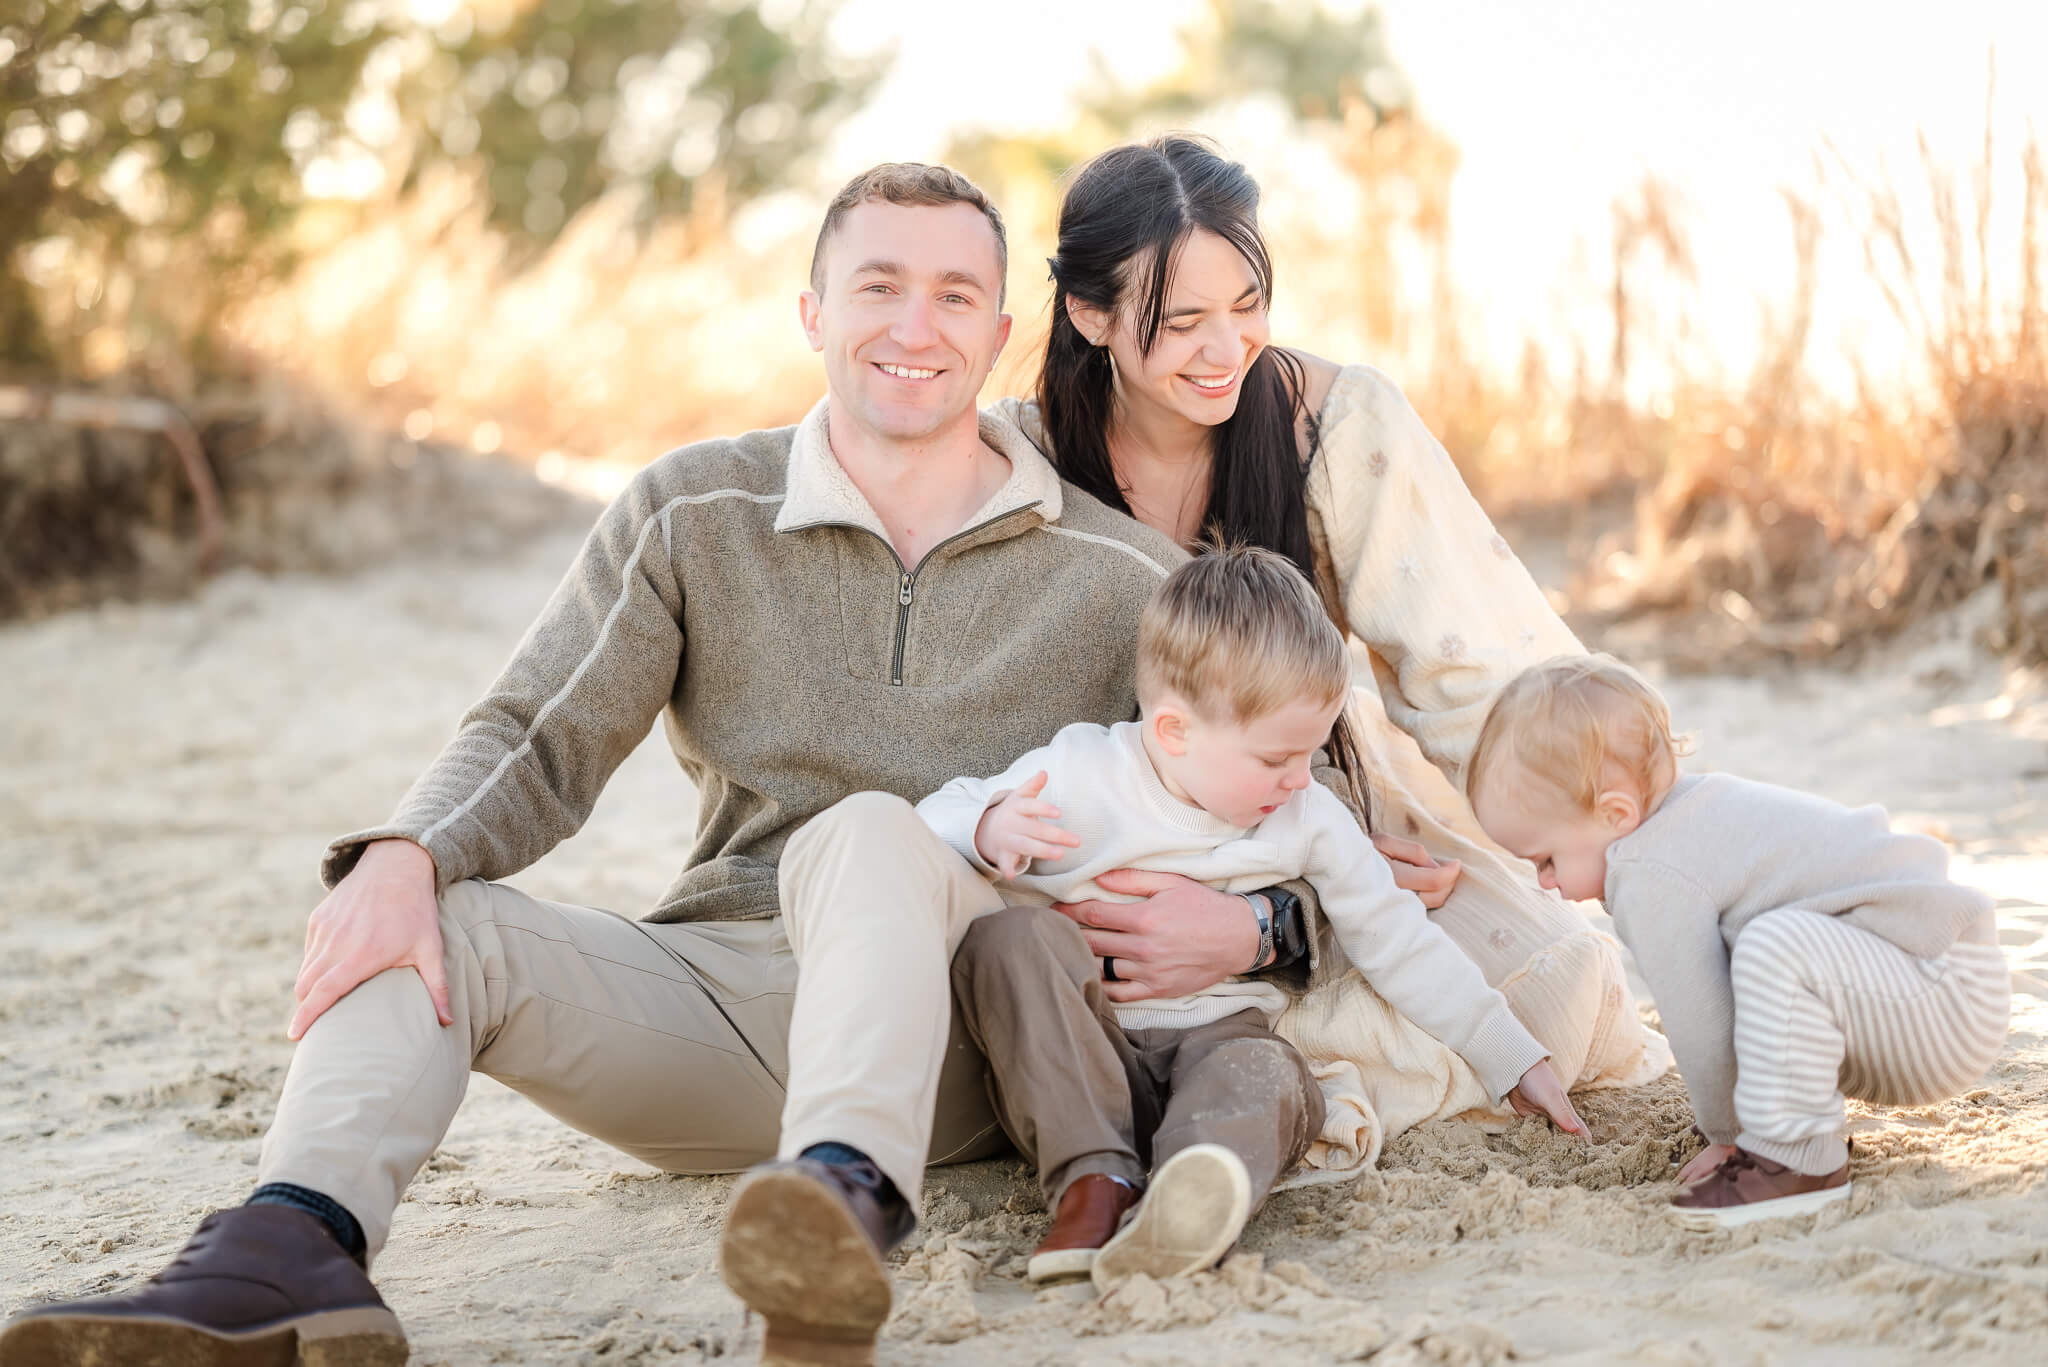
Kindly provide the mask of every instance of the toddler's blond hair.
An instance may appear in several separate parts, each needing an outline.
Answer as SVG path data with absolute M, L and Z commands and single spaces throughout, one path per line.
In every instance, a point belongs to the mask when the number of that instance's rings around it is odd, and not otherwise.
M 1481 727 L 1466 774 L 1467 794 L 1476 801 L 1481 785 L 1505 757 L 1515 760 L 1526 772 L 1556 787 L 1585 811 L 1592 811 L 1607 785 L 1609 764 L 1619 764 L 1638 785 L 1638 795 L 1647 800 L 1667 784 L 1676 771 L 1675 758 L 1689 751 L 1688 742 L 1673 734 L 1667 702 L 1638 672 L 1610 655 L 1596 653 L 1555 658 L 1518 673 L 1494 700 Z
M 1291 561 L 1269 549 L 1232 545 L 1203 554 L 1181 566 L 1162 584 L 1141 616 L 1136 667 L 1138 699 L 1148 709 L 1169 692 L 1212 719 L 1242 723 L 1259 719 L 1300 698 L 1333 704 L 1349 695 L 1350 663 L 1344 640 L 1310 583 Z

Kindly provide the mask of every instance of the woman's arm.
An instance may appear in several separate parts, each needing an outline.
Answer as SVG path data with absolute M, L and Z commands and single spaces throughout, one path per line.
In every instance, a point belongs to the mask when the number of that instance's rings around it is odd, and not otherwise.
M 1387 672 L 1381 679 L 1386 712 L 1455 783 L 1459 779 L 1492 696 L 1520 669 L 1549 657 L 1584 651 L 1466 487 L 1451 460 L 1392 381 L 1367 366 L 1344 369 L 1323 408 L 1319 452 L 1310 473 L 1308 496 L 1349 629 L 1367 644 Z

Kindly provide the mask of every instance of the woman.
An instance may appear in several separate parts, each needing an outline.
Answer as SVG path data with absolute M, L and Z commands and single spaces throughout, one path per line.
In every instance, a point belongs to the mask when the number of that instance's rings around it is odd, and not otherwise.
M 1355 740 L 1371 784 L 1375 841 L 1401 885 L 1415 891 L 1540 1041 L 1569 1085 L 1626 1085 L 1660 1073 L 1670 1059 L 1661 1039 L 1639 1024 L 1616 945 L 1535 883 L 1532 871 L 1486 843 L 1453 779 L 1461 775 L 1491 695 L 1524 665 L 1582 649 L 1467 491 L 1446 454 L 1385 375 L 1268 345 L 1271 262 L 1256 222 L 1258 188 L 1246 172 L 1200 140 L 1178 135 L 1104 152 L 1075 175 L 1062 204 L 1051 325 L 1035 401 L 1001 404 L 1077 486 L 1191 547 L 1205 537 L 1252 542 L 1288 554 L 1318 585 L 1333 618 L 1370 652 L 1371 681 L 1356 690 Z M 1318 962 L 1310 990 L 1280 1025 L 1354 1104 L 1336 1106 L 1316 1161 L 1340 1167 L 1375 1160 L 1383 1132 L 1483 1102 L 1454 1056 L 1393 1016 L 1357 977 Z M 1098 954 L 1131 942 L 1091 927 L 1115 920 L 1114 909 L 1091 903 L 1074 911 Z

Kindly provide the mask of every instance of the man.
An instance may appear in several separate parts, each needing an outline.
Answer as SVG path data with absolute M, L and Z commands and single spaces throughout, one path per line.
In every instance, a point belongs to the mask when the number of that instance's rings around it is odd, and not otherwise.
M 406 1339 L 366 1275 L 405 1187 L 445 1133 L 473 1069 L 501 1078 L 568 1123 L 669 1172 L 734 1171 L 779 1154 L 737 1187 L 722 1252 L 727 1279 L 791 1352 L 812 1340 L 859 1355 L 889 1310 L 881 1256 L 911 1228 L 925 1160 L 979 1156 L 1001 1145 L 972 1046 L 949 1042 L 948 959 L 970 919 L 999 905 L 989 885 L 927 831 L 908 804 L 958 774 L 995 772 L 1069 722 L 1133 716 L 1132 653 L 1140 610 L 1180 549 L 1067 487 L 1014 427 L 977 415 L 974 399 L 1008 336 L 1001 217 L 977 188 L 947 168 L 887 164 L 853 180 L 828 209 L 800 316 L 827 369 L 828 394 L 799 426 L 701 443 L 662 457 L 612 504 L 509 664 L 387 824 L 336 840 L 322 865 L 330 893 L 312 915 L 289 1035 L 299 1040 L 249 1204 L 210 1215 L 175 1262 L 136 1292 L 32 1310 L 0 1332 L 0 1363 L 271 1361 L 402 1363 Z M 498 884 L 580 827 L 604 783 L 657 717 L 702 796 L 698 836 L 684 871 L 646 922 L 545 902 Z M 1251 961 L 1258 933 L 1237 902 L 1236 943 L 1202 981 Z

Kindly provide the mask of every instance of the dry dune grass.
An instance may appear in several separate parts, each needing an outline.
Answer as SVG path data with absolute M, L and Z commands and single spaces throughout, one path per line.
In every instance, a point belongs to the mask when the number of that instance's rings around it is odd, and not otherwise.
M 1933 256 L 1921 252 L 1894 186 L 1860 179 L 1839 157 L 1812 191 L 1785 191 L 1795 267 L 1791 295 L 1773 305 L 1753 372 L 1729 384 L 1688 370 L 1688 325 L 1658 299 L 1701 286 L 1682 202 L 1655 178 L 1614 204 L 1613 261 L 1600 285 L 1609 335 L 1545 352 L 1531 345 L 1517 374 L 1502 379 L 1472 357 L 1462 331 L 1470 310 L 1449 270 L 1453 145 L 1412 119 L 1380 123 L 1355 113 L 1327 137 L 1332 163 L 1352 184 L 1367 231 L 1277 241 L 1291 279 L 1337 282 L 1304 320 L 1307 347 L 1338 312 L 1367 336 L 1496 513 L 1606 501 L 1605 540 L 1587 543 L 1571 602 L 1602 620 L 1643 616 L 1683 629 L 1680 661 L 1832 656 L 1958 601 L 1989 580 L 2005 586 L 2006 611 L 1986 645 L 2037 656 L 2048 639 L 2048 487 L 2048 332 L 2041 295 L 2041 217 L 2048 193 L 2038 141 L 2024 146 L 2020 279 L 1993 279 L 1989 237 L 1994 224 L 1989 137 L 1965 191 L 1924 145 L 1921 171 L 1935 218 Z M 558 472 L 581 461 L 633 468 L 666 447 L 710 434 L 795 420 L 819 392 L 819 370 L 793 325 L 792 289 L 808 260 L 808 215 L 796 213 L 748 247 L 708 220 L 637 232 L 625 202 L 595 204 L 538 256 L 515 261 L 485 226 L 469 182 L 444 175 L 322 247 L 292 281 L 242 309 L 233 328 L 239 343 L 367 420 L 489 451 L 505 447 Z M 1823 206 L 1845 214 L 1859 235 L 1868 287 L 1881 295 L 1919 368 L 1910 385 L 1866 375 L 1847 399 L 1824 392 L 1808 372 Z M 1012 230 L 1014 340 L 990 393 L 1028 389 L 1040 336 L 1049 193 L 1031 194 Z M 1668 372 L 1668 392 L 1645 399 L 1630 378 L 1647 366 Z M 1394 285 L 1404 271 L 1425 281 L 1404 296 Z

